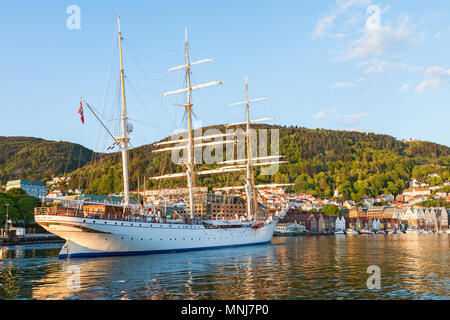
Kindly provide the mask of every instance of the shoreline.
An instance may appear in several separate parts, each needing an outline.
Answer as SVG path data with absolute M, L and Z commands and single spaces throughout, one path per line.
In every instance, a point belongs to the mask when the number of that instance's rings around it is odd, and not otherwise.
M 304 232 L 300 233 L 274 233 L 273 237 L 299 237 L 318 236 L 334 236 L 334 233 L 315 232 Z
M 67 240 L 65 240 L 55 235 L 51 234 L 38 234 L 34 235 L 27 235 L 24 237 L 1 238 L 0 239 L 0 245 L 4 245 L 8 246 L 13 245 L 40 244 L 51 243 L 63 243 Z

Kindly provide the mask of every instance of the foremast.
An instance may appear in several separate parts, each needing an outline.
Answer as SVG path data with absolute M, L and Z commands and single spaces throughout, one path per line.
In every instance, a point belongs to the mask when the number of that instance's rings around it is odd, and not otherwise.
M 122 39 L 120 25 L 120 16 L 121 15 L 117 14 L 118 29 L 119 45 L 120 67 L 121 84 L 122 102 L 122 115 L 120 119 L 121 125 L 121 135 L 118 139 L 121 150 L 122 155 L 123 177 L 123 206 L 128 207 L 130 203 L 129 188 L 128 163 L 128 153 L 127 155 L 129 139 L 130 141 L 126 109 L 126 98 L 125 93 L 124 72 L 123 64 L 122 45 Z

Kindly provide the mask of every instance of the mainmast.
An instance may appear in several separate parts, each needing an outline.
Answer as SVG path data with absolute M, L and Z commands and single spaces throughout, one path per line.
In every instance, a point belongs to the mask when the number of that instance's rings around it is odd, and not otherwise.
M 123 178 L 123 190 L 124 196 L 123 203 L 124 207 L 128 207 L 130 203 L 129 194 L 129 188 L 128 165 L 128 159 L 127 154 L 129 138 L 129 131 L 127 119 L 126 108 L 125 88 L 124 79 L 123 57 L 122 54 L 122 39 L 120 25 L 120 17 L 117 13 L 118 29 L 119 44 L 120 64 L 121 85 L 122 99 L 122 115 L 120 119 L 121 123 L 121 137 L 116 140 L 120 141 L 120 145 L 122 154 Z
M 190 78 L 190 70 L 189 51 L 188 44 L 187 27 L 185 30 L 185 41 L 186 63 L 186 68 L 187 94 L 187 102 L 185 106 L 187 111 L 188 123 L 188 152 L 187 173 L 186 171 L 189 192 L 190 212 L 190 218 L 193 219 L 194 201 L 194 185 L 195 181 L 194 174 L 194 146 L 192 126 L 192 118 L 191 113 L 192 107 L 191 98 L 192 90 Z
M 187 101 L 185 105 L 182 105 L 186 108 L 188 121 L 188 138 L 186 170 L 186 174 L 189 191 L 189 200 L 190 218 L 193 219 L 194 215 L 194 185 L 195 181 L 194 160 L 194 142 L 192 126 L 192 91 L 194 90 L 220 84 L 223 82 L 216 81 L 192 87 L 191 83 L 190 72 L 191 66 L 205 62 L 212 62 L 214 59 L 206 59 L 191 63 L 189 59 L 189 46 L 187 32 L 187 27 L 185 30 L 185 42 L 186 64 L 184 65 L 168 69 L 168 72 L 175 70 L 184 68 L 186 72 L 186 88 L 169 92 L 162 95 L 164 97 L 173 94 L 185 92 L 187 93 Z

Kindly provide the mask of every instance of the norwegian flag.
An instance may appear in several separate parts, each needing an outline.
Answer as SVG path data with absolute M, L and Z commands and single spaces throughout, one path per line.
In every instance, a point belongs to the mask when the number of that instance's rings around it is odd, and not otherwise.
M 78 110 L 78 114 L 80 114 L 80 118 L 82 123 L 84 124 L 84 116 L 83 112 L 82 101 L 80 101 L 80 105 Z

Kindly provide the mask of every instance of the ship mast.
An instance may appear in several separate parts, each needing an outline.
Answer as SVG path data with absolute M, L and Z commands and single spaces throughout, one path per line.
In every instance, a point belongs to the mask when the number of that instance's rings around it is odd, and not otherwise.
M 122 39 L 120 25 L 120 17 L 117 13 L 118 31 L 119 43 L 120 65 L 121 84 L 122 100 L 122 117 L 120 118 L 121 124 L 121 137 L 117 139 L 120 143 L 121 151 L 122 155 L 123 177 L 123 190 L 124 196 L 123 203 L 124 207 L 128 207 L 130 203 L 129 194 L 129 188 L 128 165 L 128 158 L 127 154 L 129 138 L 129 130 L 127 121 L 126 106 L 125 90 L 124 77 L 123 58 L 122 51 Z
M 194 188 L 195 178 L 194 147 L 194 142 L 192 126 L 192 91 L 198 89 L 216 85 L 221 85 L 222 82 L 217 81 L 199 85 L 192 87 L 190 74 L 191 66 L 194 65 L 206 62 L 213 62 L 211 58 L 195 62 L 190 62 L 189 55 L 189 45 L 188 41 L 187 28 L 185 30 L 185 44 L 186 64 L 184 65 L 168 69 L 168 72 L 179 69 L 185 69 L 186 75 L 186 88 L 181 89 L 169 92 L 162 95 L 164 97 L 174 94 L 185 92 L 187 93 L 187 102 L 182 106 L 186 108 L 188 123 L 188 142 L 187 151 L 186 174 L 189 191 L 189 209 L 190 219 L 193 219 L 194 215 Z
M 187 94 L 187 102 L 185 106 L 187 111 L 188 125 L 188 149 L 187 156 L 188 160 L 187 165 L 187 179 L 189 192 L 190 214 L 190 218 L 193 219 L 194 201 L 194 182 L 195 184 L 194 175 L 194 144 L 192 128 L 192 118 L 191 114 L 193 104 L 191 102 L 191 98 L 192 90 L 190 76 L 190 70 L 189 51 L 188 44 L 187 27 L 185 30 L 185 41 L 186 63 L 186 68 Z
M 246 150 L 247 154 L 246 165 L 246 183 L 245 188 L 247 200 L 247 205 L 248 219 L 255 219 L 256 221 L 258 208 L 256 193 L 255 191 L 256 189 L 254 180 L 253 167 L 254 163 L 252 158 L 251 139 L 251 128 L 250 126 L 251 122 L 257 122 L 261 120 L 252 121 L 250 119 L 250 102 L 257 102 L 266 100 L 269 98 L 261 98 L 249 100 L 248 87 L 248 80 L 246 76 L 245 83 L 245 101 L 232 104 L 229 106 L 242 105 L 246 105 L 246 121 L 241 124 L 246 124 Z M 257 158 L 254 160 L 262 160 L 262 158 Z M 232 125 L 238 125 L 242 123 L 240 123 Z M 267 119 L 260 119 L 265 120 Z
M 252 205 L 255 215 L 253 218 L 256 219 L 258 207 L 257 202 L 254 179 L 253 169 L 252 152 L 251 147 L 250 122 L 249 109 L 248 86 L 248 80 L 246 76 L 246 119 L 247 117 L 246 124 L 246 129 L 247 151 L 247 164 L 246 168 L 247 178 L 246 176 L 247 184 L 247 189 L 246 187 L 247 195 L 247 201 L 248 205 L 249 219 L 252 217 L 251 210 Z

